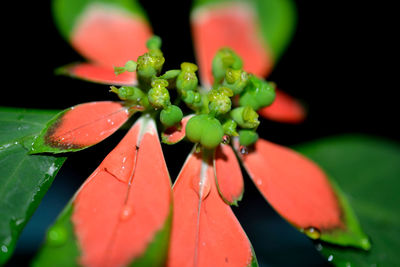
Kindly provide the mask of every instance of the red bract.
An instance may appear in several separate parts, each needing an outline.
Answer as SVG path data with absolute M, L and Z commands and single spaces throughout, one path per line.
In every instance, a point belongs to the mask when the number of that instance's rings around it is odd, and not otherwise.
M 123 266 L 131 264 L 181 266 L 239 266 L 258 265 L 252 247 L 229 205 L 236 205 L 242 197 L 244 185 L 237 154 L 257 187 L 266 199 L 281 216 L 311 237 L 341 245 L 369 248 L 369 241 L 360 228 L 354 215 L 340 191 L 333 186 L 324 172 L 314 163 L 291 150 L 261 139 L 245 153 L 241 153 L 237 140 L 233 139 L 233 148 L 228 144 L 220 144 L 215 150 L 193 149 L 173 187 L 173 202 L 168 174 L 162 153 L 154 120 L 147 114 L 140 118 L 122 141 L 106 158 L 82 186 L 50 232 L 66 231 L 68 238 L 57 247 L 47 244 L 36 261 L 38 265 L 51 261 L 51 252 L 68 254 L 71 264 L 79 263 L 85 266 Z M 76 49 L 93 63 L 64 68 L 65 72 L 83 79 L 114 84 L 133 84 L 136 78 L 127 72 L 120 76 L 114 76 L 112 67 L 122 65 L 145 52 L 144 44 L 152 33 L 136 2 L 122 1 L 91 1 L 85 4 L 79 1 L 56 0 L 56 17 L 61 30 Z M 262 76 L 267 75 L 278 57 L 277 44 L 286 44 L 290 35 L 285 32 L 271 33 L 265 38 L 260 27 L 278 31 L 282 27 L 290 32 L 290 26 L 282 26 L 290 9 L 290 1 L 271 0 L 273 10 L 266 9 L 263 0 L 245 2 L 215 1 L 196 1 L 191 18 L 203 85 L 207 89 L 212 82 L 211 67 L 212 57 L 219 48 L 230 46 L 243 58 L 245 69 Z M 140 106 L 124 106 L 117 102 L 97 102 L 78 106 L 61 114 L 51 121 L 38 139 L 33 152 L 68 152 L 91 146 L 107 137 L 126 121 Z M 304 110 L 299 103 L 286 94 L 278 92 L 274 104 L 258 112 L 266 118 L 295 123 L 304 120 Z M 164 131 L 163 140 L 167 143 L 175 143 L 184 138 L 187 116 L 175 130 Z M 278 19 L 269 22 L 260 17 L 260 12 L 274 13 Z M 96 109 L 95 115 L 87 111 L 89 105 Z M 62 7 L 73 7 L 63 12 Z

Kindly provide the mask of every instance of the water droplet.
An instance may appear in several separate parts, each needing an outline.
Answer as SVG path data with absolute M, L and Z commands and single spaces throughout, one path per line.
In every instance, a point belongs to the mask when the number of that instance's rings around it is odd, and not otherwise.
M 66 242 L 68 238 L 68 234 L 67 230 L 64 226 L 58 225 L 56 225 L 51 228 L 50 229 L 47 234 L 47 241 L 50 245 L 55 246 L 60 246 L 66 243 Z
M 240 154 L 245 155 L 249 154 L 248 153 L 248 150 L 246 146 L 240 146 L 239 149 Z
M 222 141 L 223 144 L 229 144 L 230 140 L 230 136 L 228 135 L 224 135 Z
M 257 185 L 262 185 L 262 180 L 261 179 L 257 179 L 256 182 Z
M 2 245 L 1 247 L 1 251 L 4 253 L 7 253 L 8 251 L 8 249 L 6 245 Z
M 322 243 L 321 245 L 320 243 L 316 245 L 316 250 L 320 252 L 324 249 L 323 248 Z
M 194 176 L 192 180 L 192 187 L 198 195 L 203 200 L 208 196 L 210 192 L 211 186 L 209 179 L 210 178 L 206 176 L 201 179 L 200 176 Z
M 333 260 L 333 255 L 330 255 L 327 260 L 330 262 Z
M 303 230 L 303 231 L 309 238 L 314 239 L 319 239 L 321 235 L 321 231 L 318 229 L 314 227 L 310 227 Z
M 368 250 L 371 248 L 371 245 L 368 239 L 369 238 L 363 238 L 361 241 L 361 245 L 363 249 Z
M 120 216 L 120 219 L 123 221 L 128 219 L 132 216 L 133 212 L 133 210 L 132 206 L 128 205 L 125 205 L 122 209 Z
M 352 266 L 350 262 L 346 262 L 345 267 L 351 267 Z

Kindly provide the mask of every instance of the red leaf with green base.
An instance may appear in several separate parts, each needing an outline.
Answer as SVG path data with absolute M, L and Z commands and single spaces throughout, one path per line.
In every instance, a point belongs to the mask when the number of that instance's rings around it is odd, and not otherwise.
M 92 102 L 78 105 L 65 110 L 58 114 L 48 122 L 46 126 L 35 140 L 30 151 L 31 154 L 48 152 L 53 153 L 60 153 L 78 151 L 86 148 L 100 142 L 112 134 L 122 126 L 128 119 L 130 115 L 127 107 L 124 107 L 120 102 L 104 101 L 102 102 Z
M 62 243 L 58 248 L 69 254 L 69 261 L 72 265 L 95 266 L 124 266 L 128 265 L 159 266 L 163 265 L 166 260 L 172 215 L 172 194 L 169 176 L 162 153 L 154 121 L 148 116 L 140 118 L 121 142 L 104 160 L 83 185 L 71 202 L 71 210 L 67 216 L 71 231 L 74 238 Z M 52 260 L 52 243 L 48 241 L 41 253 L 37 262 L 45 262 Z M 71 242 L 75 244 L 75 249 L 67 251 L 67 246 L 73 246 Z M 48 236 L 51 237 L 51 228 Z
M 209 88 L 213 82 L 212 69 L 213 58 L 217 51 L 224 47 L 229 47 L 237 53 L 243 60 L 244 70 L 260 77 L 266 77 L 270 72 L 292 37 L 296 22 L 296 14 L 293 2 L 289 0 L 264 0 L 246 1 L 224 0 L 196 0 L 191 15 L 194 42 L 202 80 L 204 86 Z M 287 123 L 301 123 L 305 118 L 305 110 L 299 102 L 287 94 L 277 91 L 276 98 L 272 106 L 260 110 L 260 115 L 271 120 Z
M 340 190 L 330 182 L 327 176 L 315 163 L 294 151 L 284 147 L 259 139 L 246 155 L 238 153 L 249 175 L 261 193 L 276 211 L 293 225 L 313 239 L 318 239 L 340 245 L 357 247 L 367 250 L 371 247 L 367 236 L 363 232 L 354 214 Z M 239 149 L 236 140 L 234 148 Z
M 135 76 L 126 74 L 121 78 L 115 77 L 113 67 L 116 66 L 122 66 L 129 60 L 136 60 L 140 54 L 144 54 L 147 50 L 145 44 L 148 39 L 152 36 L 152 31 L 145 14 L 137 1 L 122 0 L 56 0 L 53 3 L 53 12 L 57 26 L 62 34 L 72 45 L 77 51 L 91 62 L 84 65 L 78 65 L 74 68 L 64 67 L 63 73 L 82 79 L 100 83 L 130 85 L 136 83 Z
M 250 243 L 245 233 L 238 222 L 229 206 L 223 201 L 218 192 L 214 177 L 214 172 L 212 164 L 212 151 L 198 153 L 192 152 L 187 159 L 173 187 L 174 197 L 174 211 L 170 247 L 167 265 L 171 267 L 186 266 L 258 266 L 255 256 Z
M 58 68 L 55 73 L 70 76 L 74 78 L 81 79 L 90 82 L 123 86 L 124 85 L 130 86 L 137 83 L 136 74 L 135 72 L 125 72 L 118 75 L 115 74 L 112 68 L 106 67 L 101 66 L 88 63 L 80 63 L 76 64 L 72 64 Z

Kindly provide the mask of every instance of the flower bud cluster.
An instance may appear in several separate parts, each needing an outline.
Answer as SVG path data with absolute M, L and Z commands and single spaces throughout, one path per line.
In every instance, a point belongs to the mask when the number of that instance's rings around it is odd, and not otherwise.
M 190 109 L 196 114 L 186 123 L 186 136 L 189 141 L 200 144 L 203 148 L 213 149 L 222 142 L 226 142 L 233 136 L 238 136 L 240 144 L 244 146 L 249 146 L 255 143 L 259 137 L 256 130 L 260 123 L 257 112 L 258 109 L 271 105 L 275 98 L 275 89 L 270 83 L 243 70 L 243 63 L 241 59 L 235 52 L 228 48 L 219 49 L 212 62 L 212 71 L 214 82 L 210 91 L 200 87 L 196 72 L 198 68 L 195 64 L 187 62 L 182 63 L 179 69 L 169 70 L 161 74 L 162 68 L 165 61 L 161 48 L 161 39 L 155 36 L 147 42 L 148 52 L 138 58 L 137 62 L 129 61 L 122 67 L 115 67 L 115 74 L 136 71 L 138 82 L 138 87 L 123 86 L 119 88 L 112 86 L 111 91 L 117 94 L 120 99 L 125 101 L 127 105 L 138 105 L 143 107 L 143 111 L 154 115 L 158 115 L 161 123 L 166 127 L 179 126 L 183 116 L 183 109 Z M 187 107 L 179 107 L 182 103 Z

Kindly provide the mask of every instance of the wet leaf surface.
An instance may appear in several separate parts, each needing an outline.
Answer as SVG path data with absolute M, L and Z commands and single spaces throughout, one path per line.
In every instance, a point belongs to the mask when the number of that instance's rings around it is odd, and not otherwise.
M 6 262 L 11 255 L 15 248 L 16 242 L 22 230 L 44 196 L 65 159 L 64 157 L 56 157 L 45 155 L 29 155 L 28 151 L 33 139 L 34 135 L 39 133 L 46 123 L 57 112 L 36 110 L 5 108 L 0 108 L 0 172 L 1 170 L 0 180 L 0 265 Z

